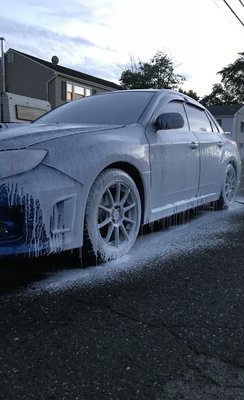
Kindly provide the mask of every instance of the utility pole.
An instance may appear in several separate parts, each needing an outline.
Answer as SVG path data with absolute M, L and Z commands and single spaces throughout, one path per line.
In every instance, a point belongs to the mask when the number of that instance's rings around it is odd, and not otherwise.
M 4 41 L 5 41 L 4 37 L 0 37 L 1 47 L 1 84 L 0 88 L 2 92 L 5 92 L 5 68 L 4 51 Z

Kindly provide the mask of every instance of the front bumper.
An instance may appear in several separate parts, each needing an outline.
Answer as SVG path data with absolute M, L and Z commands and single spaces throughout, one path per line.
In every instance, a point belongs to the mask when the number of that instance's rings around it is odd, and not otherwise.
M 62 173 L 56 170 L 40 164 L 38 167 L 31 171 L 16 176 L 10 179 L 0 179 L 0 257 L 6 257 L 24 255 L 34 257 L 81 247 L 83 243 L 83 230 L 84 208 L 85 203 L 83 185 Z

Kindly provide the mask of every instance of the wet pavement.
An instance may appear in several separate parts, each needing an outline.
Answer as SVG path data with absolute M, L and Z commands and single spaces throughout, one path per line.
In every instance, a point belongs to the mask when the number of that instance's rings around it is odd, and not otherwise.
M 205 211 L 172 228 L 146 234 L 139 240 L 132 256 L 125 260 L 85 270 L 80 269 L 67 259 L 44 259 L 19 265 L 0 265 L 0 308 L 1 312 L 0 329 L 0 400 L 50 399 L 91 400 L 181 400 L 244 400 L 244 203 L 240 195 L 232 211 Z M 167 245 L 167 253 L 160 249 Z

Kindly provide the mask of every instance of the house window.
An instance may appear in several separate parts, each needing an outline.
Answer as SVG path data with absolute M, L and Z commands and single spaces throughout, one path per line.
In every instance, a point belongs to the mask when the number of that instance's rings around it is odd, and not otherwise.
M 74 85 L 73 88 L 74 93 L 73 94 L 73 100 L 75 100 L 79 98 L 84 97 L 85 93 L 85 91 L 84 87 L 78 86 L 79 85 Z
M 240 126 L 240 132 L 243 133 L 244 133 L 244 121 L 241 121 Z
M 67 101 L 71 101 L 73 98 L 73 93 L 72 84 L 68 83 L 67 82 L 66 91 L 66 99 Z
M 83 86 L 68 82 L 66 84 L 66 100 L 69 101 L 78 99 L 86 96 L 90 96 L 92 92 L 90 88 L 84 87 Z

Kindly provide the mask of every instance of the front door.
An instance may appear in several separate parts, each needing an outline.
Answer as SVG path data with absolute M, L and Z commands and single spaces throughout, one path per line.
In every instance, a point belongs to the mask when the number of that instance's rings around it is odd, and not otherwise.
M 152 212 L 159 215 L 161 209 L 163 215 L 167 215 L 167 209 L 172 211 L 176 207 L 178 202 L 187 202 L 191 199 L 196 198 L 198 190 L 200 169 L 199 148 L 199 143 L 195 134 L 189 130 L 185 112 L 182 102 L 178 101 L 171 101 L 163 107 L 159 114 L 163 112 L 176 112 L 181 114 L 185 122 L 184 127 L 179 129 L 155 130 L 147 132 L 150 148 L 151 178 L 151 202 Z

